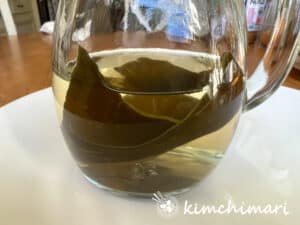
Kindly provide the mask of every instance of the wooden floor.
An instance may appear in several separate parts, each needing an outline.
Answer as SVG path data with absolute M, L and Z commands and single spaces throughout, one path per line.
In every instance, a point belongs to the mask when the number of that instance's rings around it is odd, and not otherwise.
M 51 86 L 51 52 L 52 42 L 50 36 L 42 35 L 37 33 L 37 34 L 7 37 L 0 37 L 0 106 L 10 102 L 18 98 L 33 92 Z
M 0 37 L 0 107 L 18 98 L 33 92 L 51 86 L 51 54 L 52 42 L 50 36 L 45 35 L 38 33 L 34 34 L 10 37 Z M 300 90 L 300 71 L 294 69 L 289 76 L 284 85 L 293 88 Z
M 300 70 L 293 69 L 290 74 L 286 81 L 285 80 L 284 86 L 290 87 L 296 89 L 300 90 Z

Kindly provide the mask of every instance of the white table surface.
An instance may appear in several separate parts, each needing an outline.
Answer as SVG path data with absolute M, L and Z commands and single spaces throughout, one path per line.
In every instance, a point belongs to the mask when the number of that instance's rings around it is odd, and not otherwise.
M 270 100 L 252 111 L 244 114 L 233 142 L 222 162 L 207 178 L 191 191 L 180 196 L 177 214 L 169 218 L 165 218 L 158 214 L 154 201 L 142 199 L 119 197 L 102 190 L 98 189 L 86 181 L 72 159 L 64 143 L 56 117 L 54 103 L 50 89 L 44 90 L 22 98 L 0 109 L 0 225 L 116 225 L 130 224 L 131 225 L 190 224 L 271 225 L 293 225 L 299 224 L 300 218 L 300 100 L 300 92 L 286 88 L 281 88 Z M 183 209 L 185 199 L 191 203 L 216 205 L 226 203 L 229 199 L 238 205 L 263 204 L 277 204 L 286 203 L 290 215 L 260 215 L 244 216 L 232 214 L 228 215 L 183 215 Z

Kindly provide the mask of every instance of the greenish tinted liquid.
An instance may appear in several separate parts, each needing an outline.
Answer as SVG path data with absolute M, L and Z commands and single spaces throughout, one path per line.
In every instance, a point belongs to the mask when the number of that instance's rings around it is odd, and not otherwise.
M 76 65 L 71 74 L 69 81 L 64 80 L 58 75 L 54 74 L 54 90 L 58 105 L 58 111 L 61 116 L 63 133 L 72 154 L 85 174 L 94 181 L 111 189 L 134 193 L 172 192 L 187 188 L 203 179 L 215 166 L 222 156 L 229 144 L 234 133 L 241 109 L 243 97 L 244 83 L 243 74 L 230 55 L 225 54 L 220 58 L 212 55 L 191 53 L 182 51 L 151 49 L 143 50 L 117 50 L 108 52 L 94 53 L 89 57 L 85 51 L 80 49 Z

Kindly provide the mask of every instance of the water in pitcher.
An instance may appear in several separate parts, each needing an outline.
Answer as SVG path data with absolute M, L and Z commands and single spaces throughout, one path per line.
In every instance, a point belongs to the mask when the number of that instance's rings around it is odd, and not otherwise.
M 225 53 L 221 56 L 178 50 L 154 49 L 122 49 L 109 51 L 95 52 L 89 55 L 83 48 L 79 47 L 77 60 L 68 63 L 65 74 L 54 74 L 54 93 L 56 98 L 64 136 L 72 154 L 76 159 L 80 168 L 90 180 L 110 189 L 132 193 L 175 192 L 187 188 L 203 179 L 216 165 L 229 145 L 235 130 L 241 110 L 244 93 L 244 74 L 230 53 Z

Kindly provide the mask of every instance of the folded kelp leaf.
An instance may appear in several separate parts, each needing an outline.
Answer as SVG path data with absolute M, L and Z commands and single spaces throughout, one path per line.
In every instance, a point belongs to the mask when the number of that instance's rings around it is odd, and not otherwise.
M 184 95 L 159 95 L 161 96 L 153 95 L 126 95 L 121 99 L 136 112 L 146 117 L 150 118 L 168 120 L 177 124 L 184 120 L 194 107 L 199 103 L 198 99 Z
M 122 98 L 120 94 L 105 87 L 97 66 L 89 57 L 86 51 L 80 48 L 76 66 L 73 72 L 64 107 L 63 128 L 64 135 L 74 156 L 81 162 L 117 162 L 143 159 L 161 154 L 209 133 L 217 130 L 226 124 L 239 111 L 242 101 L 243 79 L 236 80 L 239 84 L 234 86 L 226 85 L 212 100 L 208 95 L 204 95 L 200 100 L 185 95 L 159 96 L 128 95 Z M 154 101 L 156 105 L 160 105 L 159 110 L 154 111 L 146 102 Z M 183 106 L 176 112 L 176 106 Z
M 63 129 L 67 132 L 77 134 L 77 138 L 90 141 L 94 139 L 98 143 L 105 146 L 126 146 L 137 145 L 158 136 L 171 127 L 175 125 L 173 121 L 149 118 L 139 114 L 133 110 L 123 101 L 119 93 L 111 91 L 104 86 L 101 81 L 97 66 L 89 57 L 85 49 L 79 48 L 79 52 L 76 66 L 73 71 L 69 88 L 67 92 L 64 108 Z
M 177 66 L 169 62 L 142 57 L 113 69 L 115 71 L 119 74 L 119 78 L 106 76 L 105 72 L 103 70 L 103 77 L 107 86 L 118 91 L 129 93 L 145 93 L 143 94 L 164 93 L 193 92 L 201 90 L 208 83 L 211 70 L 207 70 L 196 73 Z M 211 65 L 207 65 L 208 68 Z

